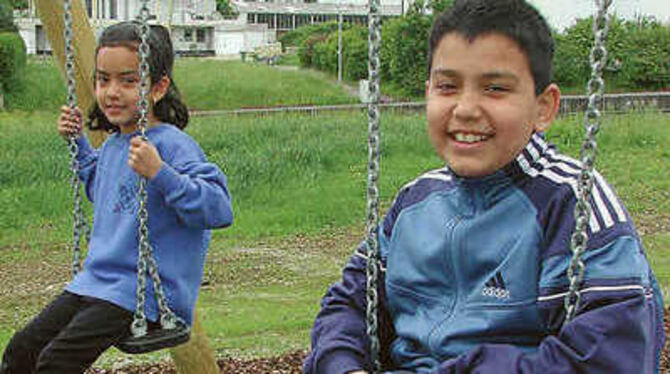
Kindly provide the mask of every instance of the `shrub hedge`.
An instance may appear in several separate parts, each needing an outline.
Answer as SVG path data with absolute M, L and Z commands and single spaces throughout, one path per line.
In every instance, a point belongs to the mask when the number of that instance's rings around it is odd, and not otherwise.
M 10 32 L 0 32 L 0 83 L 4 92 L 9 92 L 16 88 L 20 81 L 20 74 L 26 64 L 26 49 L 23 40 L 18 33 Z
M 603 74 L 610 90 L 649 90 L 670 89 L 670 26 L 663 25 L 652 18 L 641 17 L 633 21 L 616 18 L 612 19 L 607 42 L 608 62 Z M 427 74 L 428 39 L 433 16 L 414 10 L 401 17 L 384 21 L 382 29 L 381 65 L 381 79 L 387 87 L 392 87 L 395 94 L 405 97 L 416 97 L 422 95 Z M 555 32 L 554 80 L 562 87 L 574 88 L 585 87 L 590 75 L 589 53 L 593 42 L 592 22 L 589 18 L 580 20 L 560 33 Z M 294 30 L 290 40 L 299 45 L 301 66 L 311 66 L 333 73 L 337 73 L 337 22 L 318 25 L 312 25 Z M 345 79 L 352 80 L 367 78 L 367 32 L 361 26 L 349 26 L 353 28 L 343 33 L 343 71 Z

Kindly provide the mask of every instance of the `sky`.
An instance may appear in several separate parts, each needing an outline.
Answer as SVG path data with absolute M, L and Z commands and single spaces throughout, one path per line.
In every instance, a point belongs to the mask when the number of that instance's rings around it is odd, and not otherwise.
M 595 8 L 595 0 L 528 0 L 534 4 L 552 26 L 560 30 L 573 24 L 575 19 L 587 17 L 592 14 Z M 670 23 L 670 0 L 614 0 L 610 8 L 610 13 L 615 13 L 625 18 L 633 18 L 638 14 L 652 15 L 658 20 L 662 22 Z

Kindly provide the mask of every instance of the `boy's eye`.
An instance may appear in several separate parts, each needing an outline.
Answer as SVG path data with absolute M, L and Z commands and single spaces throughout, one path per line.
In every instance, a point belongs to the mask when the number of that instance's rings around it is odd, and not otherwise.
M 453 91 L 457 88 L 455 84 L 448 82 L 440 82 L 436 84 L 437 89 L 438 89 L 442 91 Z
M 508 86 L 497 84 L 490 84 L 485 87 L 486 91 L 491 92 L 501 93 L 502 92 L 507 92 L 511 90 L 507 87 Z

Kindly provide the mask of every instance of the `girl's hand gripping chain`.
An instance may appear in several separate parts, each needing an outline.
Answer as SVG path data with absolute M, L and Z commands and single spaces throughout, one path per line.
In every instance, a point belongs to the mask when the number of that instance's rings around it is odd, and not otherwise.
M 69 106 L 65 105 L 60 108 L 60 115 L 58 121 L 58 132 L 60 136 L 67 140 L 71 136 L 75 136 L 80 134 L 82 130 L 83 116 L 81 110 L 78 108 L 71 109 Z
M 128 165 L 137 173 L 151 180 L 160 170 L 163 162 L 156 148 L 150 143 L 141 139 L 141 137 L 137 136 L 131 139 L 129 156 L 128 159 Z

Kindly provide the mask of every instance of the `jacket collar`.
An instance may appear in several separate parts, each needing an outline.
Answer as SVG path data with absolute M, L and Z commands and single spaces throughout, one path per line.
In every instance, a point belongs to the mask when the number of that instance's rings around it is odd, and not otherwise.
M 491 174 L 485 176 L 472 178 L 464 177 L 459 176 L 450 171 L 454 179 L 466 185 L 475 186 L 493 186 L 501 184 L 508 184 L 511 182 L 515 182 L 528 177 L 528 170 L 536 168 L 541 159 L 545 157 L 547 152 L 554 147 L 549 145 L 544 138 L 544 133 L 533 133 L 528 143 L 517 156 L 517 157 L 504 167 Z

